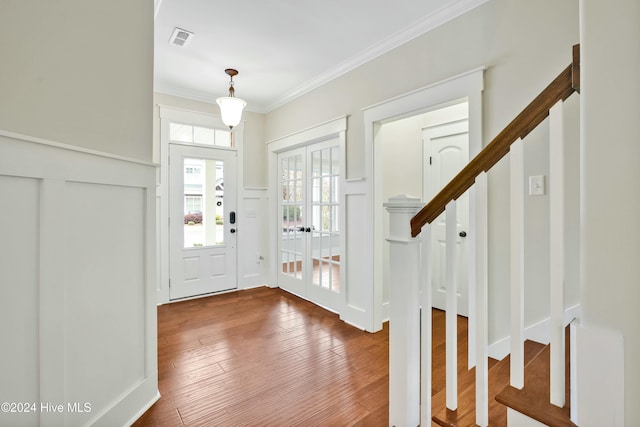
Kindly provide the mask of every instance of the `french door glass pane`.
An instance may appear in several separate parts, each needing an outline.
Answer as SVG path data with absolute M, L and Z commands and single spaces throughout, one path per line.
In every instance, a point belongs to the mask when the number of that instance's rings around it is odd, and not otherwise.
M 224 244 L 224 220 L 225 216 L 223 203 L 224 195 L 224 162 L 220 160 L 214 160 L 190 158 L 184 158 L 184 248 L 188 248 L 219 245 Z
M 311 212 L 312 216 L 311 245 L 313 267 L 312 284 L 338 293 L 340 289 L 339 275 L 340 271 L 340 241 L 338 233 L 339 169 L 339 152 L 337 147 L 329 147 L 311 152 Z
M 304 239 L 303 200 L 303 156 L 299 154 L 281 158 L 281 166 L 280 185 L 282 197 L 281 202 L 282 234 L 281 254 L 282 272 L 288 275 L 302 280 L 303 264 L 302 258 Z

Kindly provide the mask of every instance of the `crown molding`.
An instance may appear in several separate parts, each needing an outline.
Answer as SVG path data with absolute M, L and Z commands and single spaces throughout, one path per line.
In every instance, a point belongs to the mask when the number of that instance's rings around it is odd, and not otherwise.
M 447 4 L 414 24 L 396 33 L 384 41 L 373 46 L 347 61 L 342 63 L 293 90 L 266 107 L 266 112 L 270 112 L 321 86 L 338 77 L 412 40 L 489 1 L 490 0 L 458 0 Z

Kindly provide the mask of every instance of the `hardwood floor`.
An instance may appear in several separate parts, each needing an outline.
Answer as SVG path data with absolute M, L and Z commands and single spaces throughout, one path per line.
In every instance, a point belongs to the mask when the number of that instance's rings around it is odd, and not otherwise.
M 162 396 L 133 426 L 364 426 L 388 426 L 388 323 L 381 332 L 373 334 L 359 330 L 341 321 L 338 316 L 282 290 L 264 287 L 158 306 L 158 337 L 159 389 Z M 445 316 L 443 311 L 433 310 L 433 412 L 444 406 L 444 390 Z M 465 371 L 467 319 L 458 316 L 459 354 L 459 371 Z
M 388 426 L 388 328 L 375 334 L 364 332 L 344 323 L 334 314 L 278 289 L 258 288 L 250 290 L 158 306 L 159 387 L 162 398 L 136 422 L 134 426 L 263 426 L 314 425 L 341 426 L 345 425 Z

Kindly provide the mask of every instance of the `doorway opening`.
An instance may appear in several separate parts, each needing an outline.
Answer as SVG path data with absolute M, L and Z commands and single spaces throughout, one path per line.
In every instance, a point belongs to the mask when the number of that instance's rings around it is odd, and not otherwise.
M 385 289 L 384 267 L 385 229 L 386 217 L 382 207 L 386 200 L 383 194 L 383 156 L 382 146 L 377 139 L 380 129 L 386 124 L 432 111 L 459 104 L 465 100 L 468 102 L 468 144 L 469 158 L 473 158 L 481 150 L 482 120 L 482 97 L 484 67 L 482 67 L 371 106 L 364 109 L 365 147 L 366 176 L 371 178 L 369 184 L 370 198 L 368 207 L 371 213 L 368 226 L 372 231 L 363 243 L 366 252 L 365 256 L 371 260 L 372 269 L 364 273 L 364 280 L 373 284 L 370 302 L 374 314 L 366 330 L 376 331 L 381 329 L 384 321 L 388 320 L 388 293 Z M 422 196 L 422 188 L 403 191 L 405 194 L 409 191 L 416 196 Z M 424 182 L 420 173 L 414 181 L 419 186 Z M 469 312 L 470 328 L 473 328 L 474 313 Z M 473 293 L 474 289 L 470 286 L 469 293 Z M 416 132 L 421 133 L 423 128 L 419 128 Z
M 412 116 L 380 124 L 375 140 L 382 158 L 381 165 L 382 169 L 381 180 L 383 201 L 400 194 L 420 197 L 426 205 L 469 161 L 469 104 L 466 98 L 441 106 L 437 106 L 432 110 Z M 466 260 L 467 248 L 466 236 L 469 230 L 469 208 L 468 197 L 466 193 L 459 201 L 458 215 L 458 309 L 460 315 L 468 316 L 467 276 Z M 434 224 L 432 251 L 434 256 L 433 267 L 433 307 L 445 310 L 445 259 L 446 245 L 443 213 Z M 383 304 L 388 304 L 390 282 L 388 263 L 383 263 Z M 388 235 L 389 220 L 387 211 L 382 207 L 380 214 L 384 219 L 384 236 Z M 383 241 L 383 257 L 388 260 L 388 244 Z

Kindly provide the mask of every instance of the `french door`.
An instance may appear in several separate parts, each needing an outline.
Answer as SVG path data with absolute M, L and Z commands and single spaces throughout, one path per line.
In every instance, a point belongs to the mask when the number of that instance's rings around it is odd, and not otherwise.
M 170 232 L 169 236 L 170 256 L 170 300 L 190 297 L 237 288 L 236 241 L 236 175 L 237 151 L 231 149 L 211 148 L 174 144 L 169 144 L 170 163 L 169 192 Z
M 339 312 L 343 285 L 340 280 L 341 256 L 341 209 L 340 202 L 341 162 L 339 144 L 336 139 L 284 152 L 278 155 L 279 173 L 279 193 L 278 220 L 281 225 L 278 253 L 280 261 L 280 267 L 278 273 L 278 283 L 280 287 L 333 311 Z

